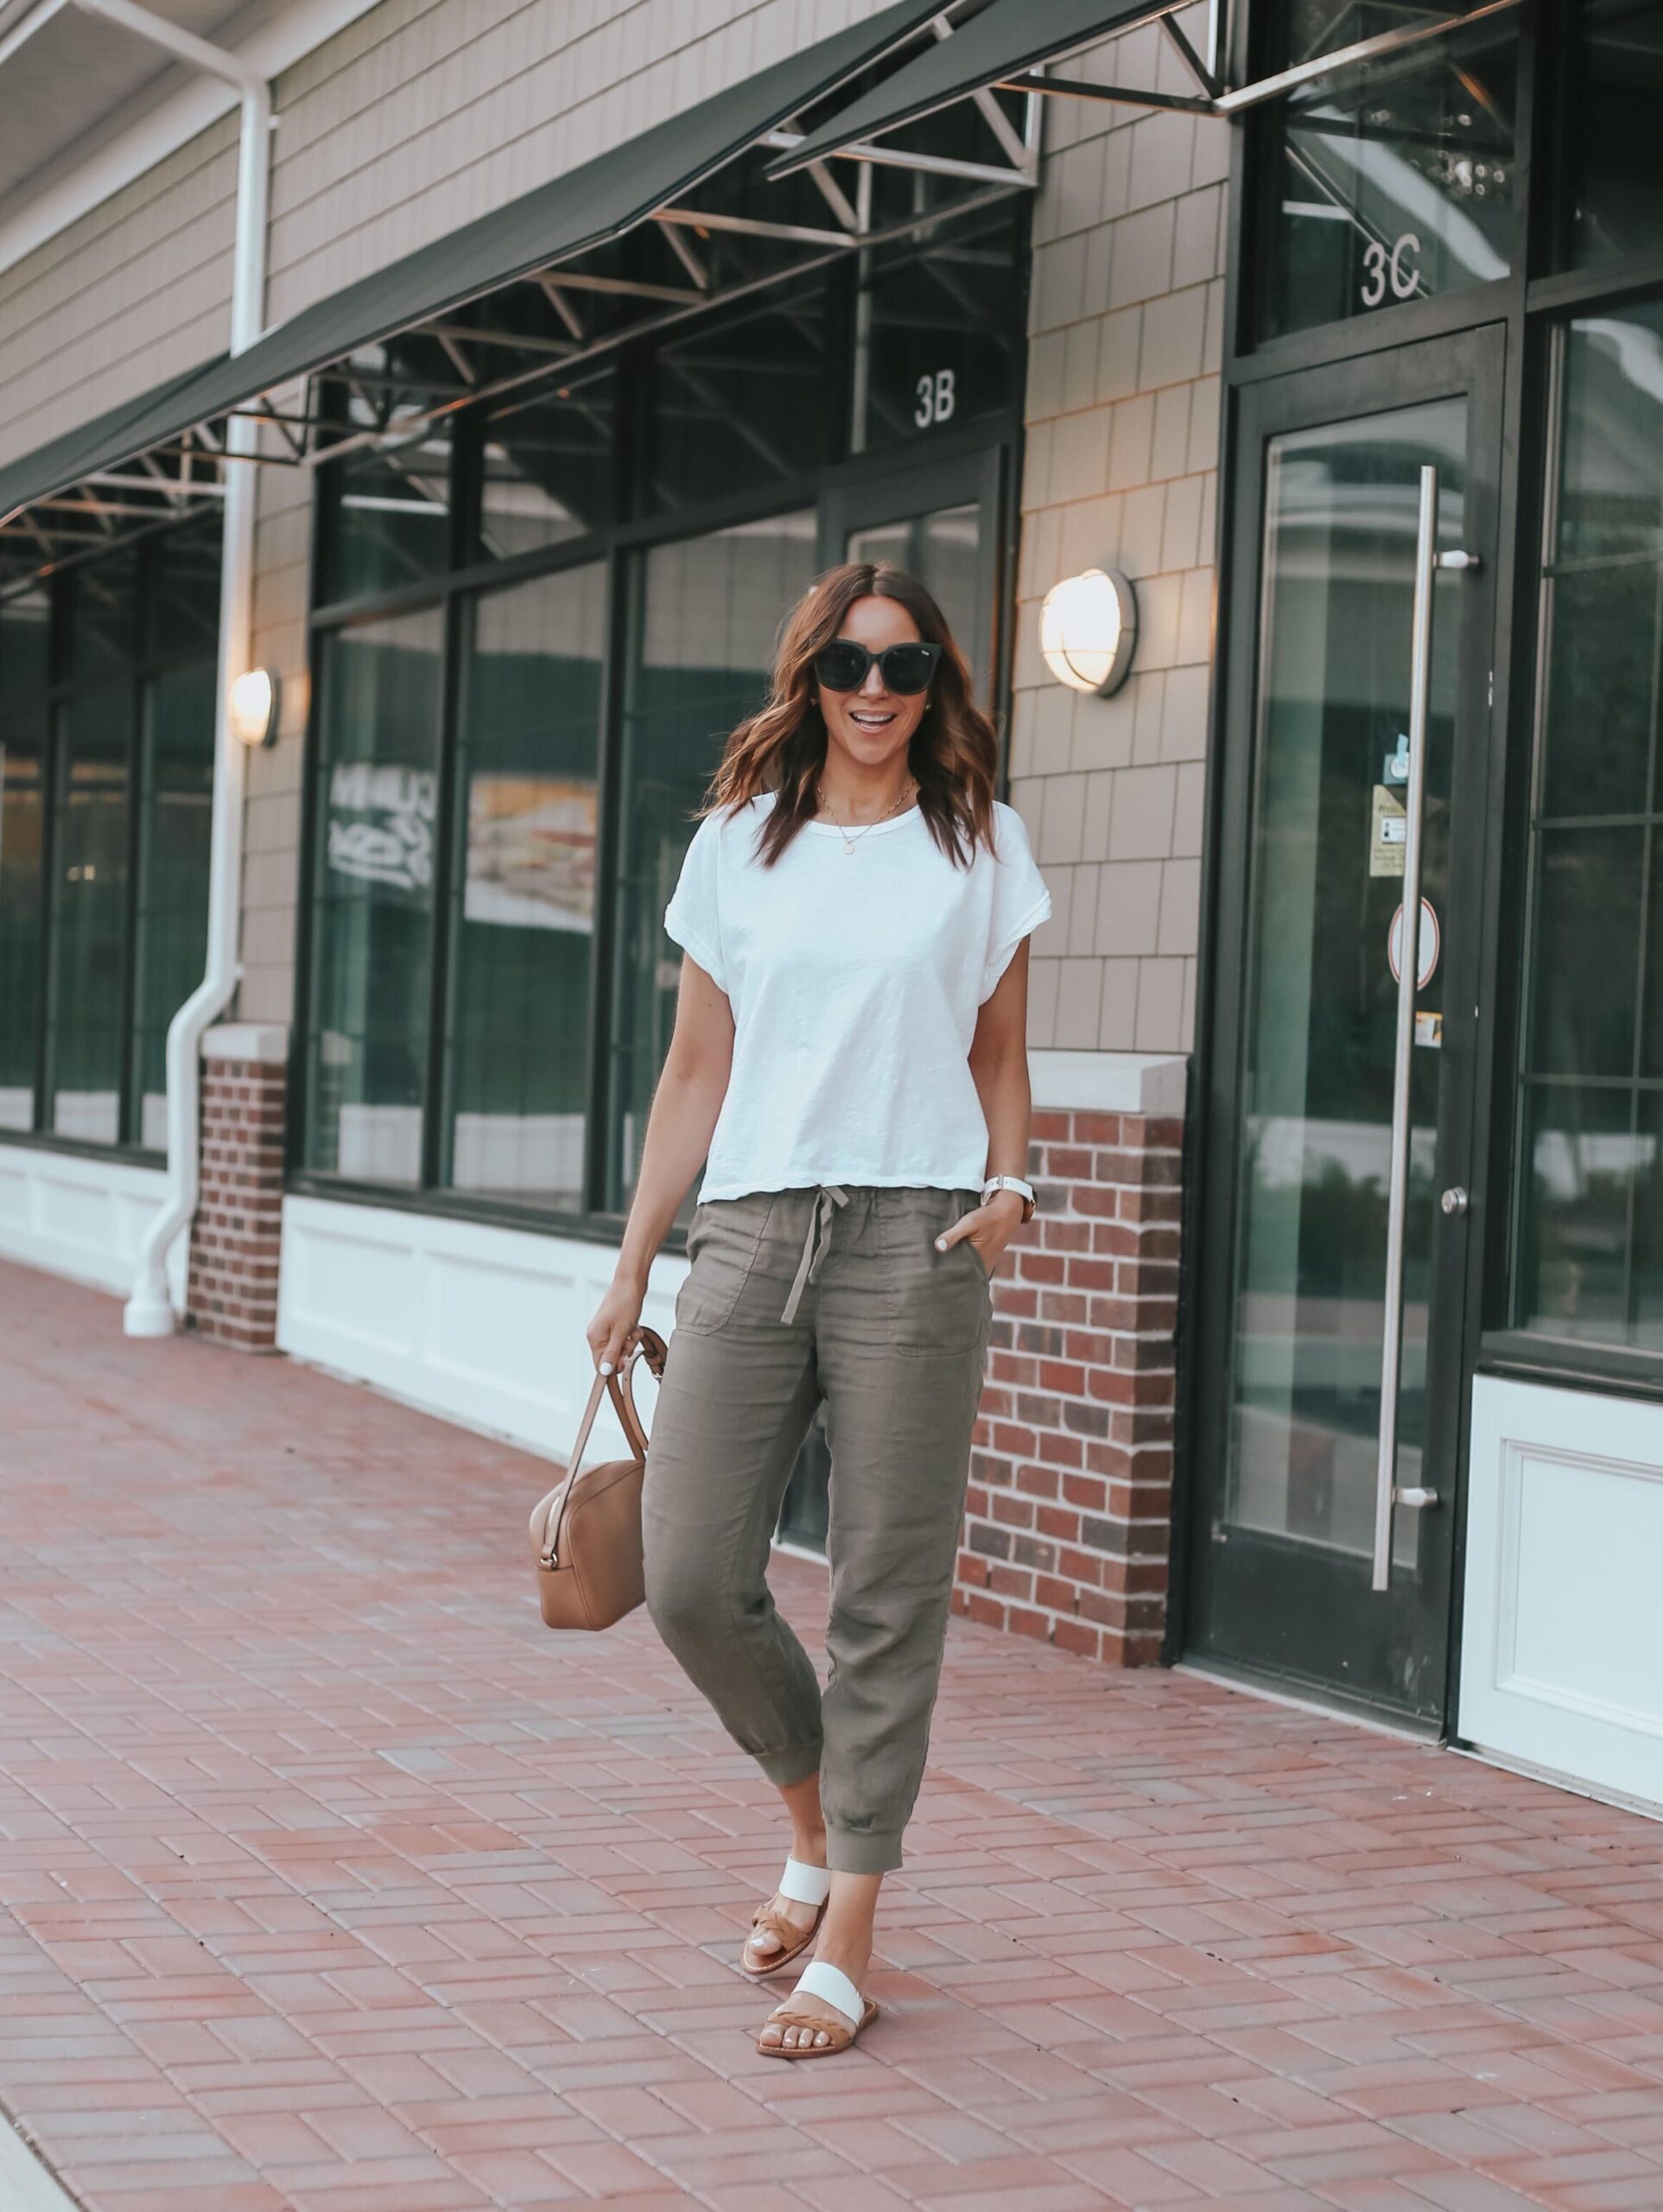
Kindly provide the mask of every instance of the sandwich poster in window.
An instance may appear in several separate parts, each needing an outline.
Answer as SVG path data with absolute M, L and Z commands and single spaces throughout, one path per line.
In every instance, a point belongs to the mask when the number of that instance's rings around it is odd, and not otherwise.
M 593 928 L 597 841 L 597 792 L 593 780 L 505 773 L 475 775 L 469 788 L 464 918 L 470 923 L 589 933 Z

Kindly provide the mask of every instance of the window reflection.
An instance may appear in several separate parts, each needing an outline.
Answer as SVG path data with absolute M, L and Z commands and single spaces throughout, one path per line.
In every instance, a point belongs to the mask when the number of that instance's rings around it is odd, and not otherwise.
M 1531 840 L 1531 933 L 1520 1088 L 1513 1261 L 1514 1324 L 1558 1337 L 1663 1349 L 1663 844 L 1657 760 L 1663 594 L 1663 308 L 1655 304 L 1573 322 L 1564 334 L 1563 412 L 1558 438 L 1554 546 L 1541 591 L 1547 658 L 1538 738 L 1537 808 Z
M 1655 303 L 1572 322 L 1566 334 L 1565 350 L 1565 392 L 1556 556 L 1560 568 L 1605 556 L 1653 556 L 1663 550 L 1663 304 Z
M 847 557 L 860 562 L 892 561 L 923 582 L 940 606 L 952 633 L 970 661 L 979 695 L 986 701 L 991 691 L 990 612 L 983 586 L 981 509 L 977 505 L 965 505 L 866 527 L 851 534 Z
M 166 1036 L 173 1014 L 202 980 L 207 916 L 217 668 L 213 658 L 160 674 L 145 684 L 141 712 L 139 874 L 136 913 L 134 1084 L 136 1108 L 131 1135 L 141 1146 L 160 1152 L 167 1147 Z
M 746 320 L 727 322 L 663 351 L 657 362 L 650 505 L 675 507 L 716 499 L 810 472 L 829 458 L 830 397 L 826 354 L 826 294 L 818 287 Z
M 81 693 L 60 710 L 53 855 L 54 877 L 48 1014 L 48 1128 L 55 1135 L 108 1146 L 120 1140 L 120 1090 L 128 861 L 131 685 L 117 683 Z
M 608 372 L 583 383 L 509 404 L 489 416 L 484 430 L 479 550 L 486 558 L 507 559 L 599 530 L 613 518 L 615 378 Z
M 412 1185 L 420 1179 L 436 787 L 436 745 L 444 616 L 439 609 L 330 633 L 321 651 L 314 884 L 315 927 L 307 1059 L 308 1165 L 345 1177 Z
M 1466 402 L 1450 399 L 1281 435 L 1270 444 L 1266 493 L 1261 668 L 1258 703 L 1244 1033 L 1228 1519 L 1256 1531 L 1366 1555 L 1373 1542 L 1395 1060 L 1396 983 L 1382 955 L 1402 889 L 1357 833 L 1391 779 L 1409 700 L 1409 637 L 1421 465 L 1439 467 L 1439 543 L 1459 545 L 1466 507 Z M 1418 1481 L 1425 1430 L 1439 1055 L 1412 1055 L 1399 1427 L 1400 1480 Z M 1435 620 L 1429 698 L 1423 887 L 1436 911 L 1447 912 L 1459 628 Z M 1440 969 L 1419 996 L 1422 1010 L 1441 1013 L 1447 972 Z
M 34 1127 L 36 1042 L 41 1007 L 41 963 L 43 933 L 43 779 L 47 735 L 48 598 L 43 590 L 21 595 L 0 607 L 0 1128 L 27 1131 Z
M 218 657 L 220 523 L 213 517 L 167 534 L 149 561 L 146 622 L 149 672 L 142 689 L 139 713 L 138 876 L 135 896 L 134 1027 L 129 1136 L 149 1150 L 166 1149 L 166 1035 L 173 1014 L 202 980 L 207 918 Z
M 1576 264 L 1585 265 L 1655 251 L 1663 214 L 1663 178 L 1655 158 L 1658 118 L 1663 108 L 1663 8 L 1659 0 L 1581 0 L 1571 37 L 1565 105 L 1570 136 L 1571 214 L 1570 257 Z
M 1026 212 L 1001 207 L 974 223 L 944 227 L 919 244 L 912 241 L 873 253 L 858 301 L 854 377 L 856 449 L 927 439 L 1012 404 L 1021 342 L 1018 283 L 1021 267 L 1017 227 Z
M 391 590 L 441 574 L 449 563 L 452 429 L 448 416 L 428 423 L 422 416 L 437 402 L 463 394 L 454 367 L 444 361 L 441 372 L 408 358 L 416 340 L 366 348 L 322 388 L 326 409 L 346 440 L 374 433 L 378 443 L 352 448 L 328 464 L 321 479 L 329 504 L 321 596 L 327 604 Z
M 804 510 L 651 550 L 638 571 L 626 701 L 617 916 L 619 958 L 613 1011 L 613 1082 L 609 1120 L 608 1207 L 622 1211 L 632 1195 L 648 1109 L 673 1022 L 681 955 L 663 932 L 663 915 L 695 826 L 692 817 L 733 727 L 761 703 L 766 691 L 779 622 L 815 575 L 816 517 Z
M 451 907 L 444 1180 L 457 1190 L 504 1193 L 575 1209 L 583 1204 L 601 684 L 606 626 L 606 568 L 598 563 L 479 597 L 467 610 L 459 721 L 456 791 L 457 854 Z
M 1352 67 L 1297 90 L 1280 105 L 1266 177 L 1264 334 L 1268 337 L 1377 311 L 1416 298 L 1435 297 L 1505 276 L 1510 267 L 1514 225 L 1517 25 L 1508 16 Z M 1386 29 L 1445 16 L 1445 8 L 1374 10 L 1343 0 L 1306 0 L 1289 10 L 1287 47 L 1276 66 L 1293 66 Z

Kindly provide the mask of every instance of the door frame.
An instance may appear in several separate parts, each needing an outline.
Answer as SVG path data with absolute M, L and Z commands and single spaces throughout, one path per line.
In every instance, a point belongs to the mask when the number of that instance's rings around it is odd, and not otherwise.
M 1201 1638 L 1217 1573 L 1211 1530 L 1226 1464 L 1239 1220 L 1236 1157 L 1247 973 L 1244 948 L 1253 887 L 1249 840 L 1260 766 L 1255 722 L 1263 644 L 1260 605 L 1267 441 L 1283 433 L 1463 394 L 1469 405 L 1466 537 L 1485 554 L 1484 567 L 1461 582 L 1483 594 L 1466 620 L 1458 696 L 1488 722 L 1456 747 L 1450 805 L 1471 865 L 1450 880 L 1445 932 L 1445 1020 L 1438 1146 L 1440 1177 L 1475 1188 L 1478 1177 L 1481 1008 L 1494 763 L 1499 753 L 1494 678 L 1497 616 L 1507 607 L 1497 570 L 1507 569 L 1501 534 L 1506 488 L 1507 326 L 1498 322 L 1254 380 L 1234 392 L 1229 518 L 1220 542 L 1226 561 L 1215 741 L 1218 779 L 1211 817 L 1210 976 L 1201 1039 L 1195 1158 L 1198 1187 L 1185 1239 L 1188 1372 L 1220 1380 L 1186 1393 L 1183 1656 L 1216 1670 L 1313 1692 L 1325 1700 L 1440 1733 L 1447 1729 L 1455 1695 L 1467 1378 L 1471 1367 L 1469 1281 L 1476 1272 L 1470 1219 L 1435 1224 L 1431 1290 L 1446 1348 L 1429 1361 L 1425 1450 L 1446 1537 L 1437 1585 L 1414 1611 L 1437 1619 L 1444 1679 L 1418 1714 L 1348 1690 L 1332 1677 L 1213 1650 Z M 1335 1620 L 1355 1601 L 1348 1582 L 1333 1590 Z

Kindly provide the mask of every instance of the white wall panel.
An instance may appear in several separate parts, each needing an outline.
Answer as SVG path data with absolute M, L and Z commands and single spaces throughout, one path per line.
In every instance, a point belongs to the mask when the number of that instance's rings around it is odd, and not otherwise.
M 0 1255 L 125 1296 L 130 1291 L 138 1244 L 162 1201 L 165 1180 L 160 1170 L 116 1160 L 22 1146 L 0 1146 Z M 168 1255 L 168 1279 L 175 1306 L 182 1304 L 187 1241 L 181 1235 Z
M 403 1400 L 555 1458 L 563 1458 L 572 1440 L 594 1371 L 583 1332 L 612 1276 L 615 1247 L 396 1210 L 290 1196 L 284 1203 L 278 1343 L 282 1351 L 395 1394 Z M 668 1338 L 686 1260 L 662 1254 L 653 1262 L 642 1319 Z M 608 1402 L 597 1421 L 591 1459 L 623 1452 L 625 1441 Z M 647 1381 L 638 1399 L 648 1424 L 654 1386 Z
M 1474 1383 L 1463 1639 L 1458 1729 L 1476 1746 L 1663 1808 L 1663 1406 L 1481 1376 Z

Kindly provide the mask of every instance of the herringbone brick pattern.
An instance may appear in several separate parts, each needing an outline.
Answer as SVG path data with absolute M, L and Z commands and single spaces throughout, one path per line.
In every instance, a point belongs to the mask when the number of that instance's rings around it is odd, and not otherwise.
M 1103 2205 L 1162 2212 L 1660 2212 L 1663 2196 L 1663 1829 L 1463 1759 L 1168 1674 L 1116 1675 L 1044 1645 L 955 1622 L 913 1855 L 885 1895 L 873 1990 L 886 2011 L 854 2053 L 794 2068 L 756 2055 L 751 2036 L 768 2002 L 730 1963 L 782 1845 L 762 1787 L 636 1618 L 606 1637 L 555 1639 L 537 1623 L 522 1527 L 545 1466 L 281 1361 L 247 1363 L 194 1343 L 125 1344 L 114 1303 L 37 1275 L 0 1268 L 0 2098 L 90 2212 L 524 2212 L 602 2199 L 615 2211 L 1081 2212 Z M 794 1616 L 812 1623 L 823 1598 L 816 1569 L 784 1561 L 778 1586 Z

